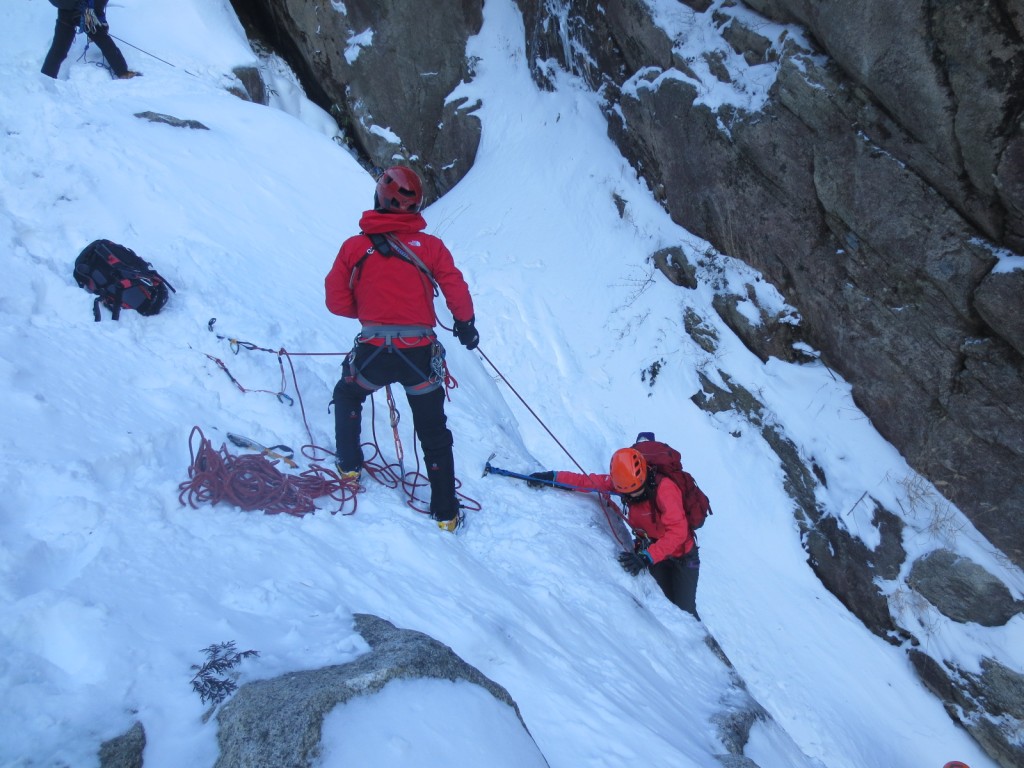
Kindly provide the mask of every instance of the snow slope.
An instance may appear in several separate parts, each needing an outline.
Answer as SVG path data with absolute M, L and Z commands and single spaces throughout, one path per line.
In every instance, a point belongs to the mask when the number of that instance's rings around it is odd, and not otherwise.
M 303 98 L 279 61 L 258 62 L 226 0 L 113 3 L 107 16 L 138 79 L 113 82 L 79 40 L 56 82 L 38 74 L 56 14 L 43 0 L 12 0 L 0 37 L 0 246 L 9 256 L 0 298 L 3 451 L 0 511 L 0 766 L 95 766 L 97 745 L 141 719 L 147 732 L 146 768 L 214 764 L 217 726 L 188 684 L 205 646 L 229 640 L 261 654 L 242 663 L 240 682 L 351 660 L 367 649 L 351 624 L 353 612 L 372 613 L 437 638 L 510 691 L 550 766 L 713 766 L 723 749 L 712 722 L 736 703 L 734 676 L 703 644 L 710 631 L 774 722 L 756 725 L 746 754 L 764 768 L 802 766 L 920 768 L 959 758 L 976 768 L 994 765 L 919 684 L 902 651 L 871 635 L 818 583 L 805 561 L 777 457 L 739 416 L 708 416 L 692 403 L 700 371 L 721 382 L 720 370 L 761 397 L 791 439 L 830 476 L 820 502 L 871 543 L 865 490 L 892 509 L 910 508 L 908 493 L 946 509 L 853 404 L 848 386 L 820 365 L 761 364 L 724 328 L 711 308 L 713 286 L 754 287 L 763 303 L 783 309 L 783 301 L 755 273 L 724 255 L 708 256 L 697 291 L 674 288 L 654 272 L 647 255 L 661 246 L 680 245 L 696 256 L 710 249 L 669 220 L 607 138 L 596 98 L 566 77 L 555 92 L 538 92 L 525 67 L 522 22 L 511 0 L 487 2 L 483 30 L 472 42 L 479 76 L 459 94 L 482 99 L 483 142 L 470 175 L 425 212 L 431 230 L 448 242 L 475 295 L 482 355 L 448 342 L 448 366 L 459 383 L 448 407 L 462 491 L 482 505 L 460 537 L 447 536 L 407 506 L 398 491 L 369 483 L 354 515 L 331 515 L 332 504 L 305 518 L 247 513 L 229 506 L 181 507 L 177 497 L 190 461 L 189 433 L 197 425 L 219 447 L 228 431 L 298 448 L 309 442 L 301 410 L 265 393 L 240 391 L 211 358 L 220 358 L 245 389 L 278 391 L 282 380 L 276 354 L 231 349 L 224 336 L 294 353 L 345 353 L 358 328 L 323 308 L 322 279 L 372 197 L 373 179 L 334 141 L 330 119 Z M 648 428 L 678 447 L 717 510 L 700 536 L 703 567 L 698 599 L 704 626 L 668 604 L 649 577 L 631 578 L 615 564 L 616 539 L 594 498 L 526 488 L 514 479 L 481 475 L 485 461 L 520 472 L 579 466 L 601 472 L 611 452 Z M 70 278 L 74 257 L 101 236 L 128 245 L 153 262 L 178 290 L 160 316 L 93 323 L 90 298 Z M 1003 629 L 953 626 L 926 606 L 916 606 L 926 640 L 969 667 L 985 652 L 1024 666 L 1021 617 Z M 303 403 L 314 444 L 333 447 L 328 404 L 341 356 L 296 356 L 284 389 Z M 471 700 L 433 691 L 455 753 L 431 756 L 396 748 L 391 765 L 459 764 L 459 742 L 495 727 Z M 909 552 L 953 545 L 1023 589 L 955 509 L 950 528 L 911 519 Z M 225 91 L 233 66 L 254 64 L 273 72 L 278 110 L 243 102 Z M 684 309 L 697 311 L 722 337 L 717 355 L 706 354 L 681 331 Z M 365 747 L 392 737 L 389 705 L 357 719 Z M 342 763 L 347 725 L 341 716 L 328 722 L 323 766 Z M 395 456 L 383 398 L 377 397 L 374 426 L 382 454 Z M 202 122 L 209 130 L 173 128 L 134 117 L 147 110 Z M 410 469 L 416 452 L 408 414 L 399 429 Z M 440 724 L 416 722 L 404 734 L 413 746 Z

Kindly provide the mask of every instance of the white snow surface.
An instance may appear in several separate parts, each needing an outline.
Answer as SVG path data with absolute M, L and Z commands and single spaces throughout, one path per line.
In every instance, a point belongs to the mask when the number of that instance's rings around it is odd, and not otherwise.
M 373 179 L 332 137 L 325 114 L 304 99 L 287 67 L 259 62 L 226 0 L 114 1 L 109 23 L 138 79 L 116 82 L 79 38 L 56 81 L 39 74 L 56 13 L 44 0 L 9 0 L 0 34 L 0 246 L 7 256 L 0 296 L 3 455 L 0 464 L 0 766 L 96 766 L 99 743 L 143 722 L 146 768 L 213 765 L 217 755 L 216 722 L 189 683 L 207 645 L 228 641 L 260 653 L 238 665 L 238 683 L 354 660 L 369 648 L 353 628 L 353 613 L 370 613 L 442 641 L 512 694 L 542 754 L 553 768 L 638 765 L 709 768 L 725 750 L 714 724 L 735 702 L 737 673 L 771 718 L 755 725 L 745 754 L 763 768 L 938 768 L 953 758 L 978 768 L 995 765 L 919 683 L 902 649 L 873 636 L 817 580 L 806 561 L 779 460 L 747 420 L 697 409 L 698 372 L 756 392 L 771 419 L 829 478 L 817 501 L 871 546 L 878 542 L 866 493 L 905 517 L 910 558 L 941 546 L 969 555 L 1022 594 L 1023 578 L 884 441 L 853 402 L 848 385 L 822 364 L 760 363 L 721 322 L 710 305 L 716 289 L 753 290 L 768 310 L 794 312 L 758 274 L 673 224 L 608 138 L 596 96 L 565 76 L 552 93 L 537 90 L 526 67 L 523 24 L 513 0 L 489 0 L 469 54 L 480 57 L 476 79 L 457 92 L 482 102 L 483 139 L 473 169 L 451 192 L 425 209 L 430 231 L 446 239 L 472 288 L 482 344 L 470 353 L 443 331 L 456 387 L 447 406 L 462 493 L 481 504 L 459 536 L 442 533 L 394 490 L 368 481 L 354 515 L 333 515 L 333 501 L 305 518 L 178 502 L 196 425 L 220 448 L 228 431 L 297 449 L 310 442 L 301 410 L 263 392 L 241 392 L 211 358 L 221 358 L 246 390 L 282 387 L 277 354 L 231 349 L 224 336 L 296 354 L 283 388 L 303 403 L 313 443 L 333 449 L 333 417 L 326 411 L 342 357 L 351 345 L 357 325 L 325 310 L 322 279 L 372 197 Z M 643 429 L 675 444 L 716 510 L 701 533 L 700 623 L 668 603 L 649 576 L 629 577 L 614 561 L 619 544 L 594 497 L 529 489 L 519 480 L 481 473 L 485 462 L 523 473 L 552 468 L 604 471 L 609 456 Z M 527 765 L 532 748 L 501 714 L 464 686 L 422 681 L 340 707 L 326 719 L 322 765 Z M 152 262 L 178 289 L 161 315 L 92 322 L 92 299 L 71 278 L 74 258 L 98 237 L 121 242 Z M 985 655 L 1024 667 L 1024 617 L 998 629 L 954 624 L 921 600 L 905 600 L 906 617 L 928 649 L 973 670 Z M 675 288 L 654 271 L 649 254 L 674 244 L 702 263 L 697 291 Z M 246 103 L 225 91 L 239 65 L 262 65 L 275 83 L 275 108 Z M 716 354 L 704 353 L 682 329 L 688 308 L 720 335 Z M 396 453 L 382 396 L 374 414 L 379 449 L 390 461 Z M 412 469 L 417 451 L 403 394 L 396 391 L 406 463 Z M 209 130 L 176 128 L 134 117 L 147 110 L 202 122 Z M 734 674 L 705 646 L 710 632 L 736 667 Z

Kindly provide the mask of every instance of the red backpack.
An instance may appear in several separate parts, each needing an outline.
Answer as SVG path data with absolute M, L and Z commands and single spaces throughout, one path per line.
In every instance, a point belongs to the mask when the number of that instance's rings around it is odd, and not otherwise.
M 707 517 L 712 514 L 708 498 L 697 485 L 692 475 L 682 468 L 680 453 L 670 446 L 659 441 L 647 440 L 635 444 L 631 447 L 643 455 L 648 465 L 654 467 L 657 473 L 670 479 L 679 487 L 682 493 L 684 507 L 691 531 L 702 527 Z

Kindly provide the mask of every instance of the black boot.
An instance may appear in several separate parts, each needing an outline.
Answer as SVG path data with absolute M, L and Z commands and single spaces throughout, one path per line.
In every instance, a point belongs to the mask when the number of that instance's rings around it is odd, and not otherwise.
M 365 390 L 342 380 L 337 383 L 331 403 L 334 408 L 337 465 L 340 473 L 344 474 L 360 471 L 364 459 L 360 442 L 362 406 L 363 401 L 368 394 Z
M 444 389 L 440 388 L 426 394 L 408 397 L 413 414 L 415 428 L 420 440 L 431 490 L 430 513 L 442 529 L 454 532 L 462 521 L 455 490 L 454 462 L 452 449 L 453 441 L 451 432 L 447 429 L 444 411 Z
M 434 451 L 424 457 L 426 465 L 427 475 L 431 488 L 430 512 L 432 517 L 440 523 L 449 522 L 458 517 L 459 507 L 455 490 L 454 463 L 451 448 Z

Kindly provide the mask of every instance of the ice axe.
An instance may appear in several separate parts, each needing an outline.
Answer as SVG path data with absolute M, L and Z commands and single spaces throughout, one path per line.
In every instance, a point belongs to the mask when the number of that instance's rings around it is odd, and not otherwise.
M 489 474 L 493 474 L 510 477 L 544 485 L 548 485 L 566 490 L 590 492 L 594 492 L 594 490 L 561 483 L 557 482 L 553 480 L 549 481 L 534 477 L 530 475 L 519 473 L 493 466 L 490 462 L 496 455 L 496 453 L 492 453 L 485 463 L 485 465 L 482 477 Z
M 279 459 L 285 462 L 291 468 L 297 468 L 297 463 L 292 459 L 293 451 L 290 447 L 283 445 L 276 445 L 268 448 L 246 437 L 231 433 L 227 433 L 227 437 L 235 446 L 259 451 L 262 454 L 275 459 Z

